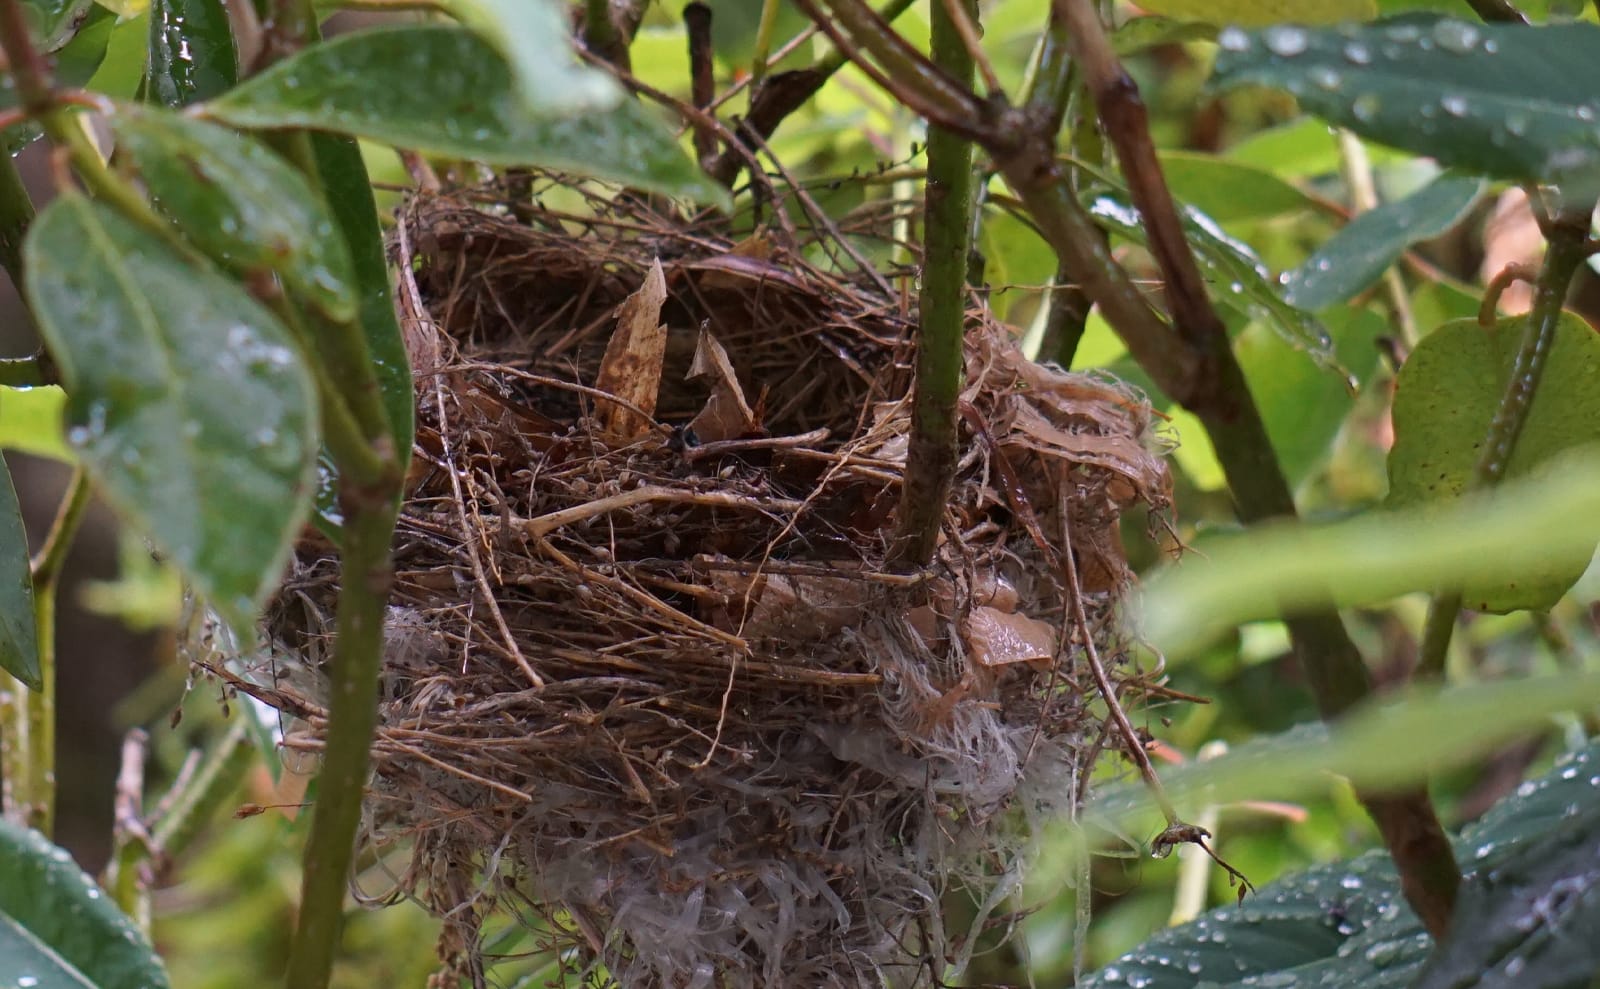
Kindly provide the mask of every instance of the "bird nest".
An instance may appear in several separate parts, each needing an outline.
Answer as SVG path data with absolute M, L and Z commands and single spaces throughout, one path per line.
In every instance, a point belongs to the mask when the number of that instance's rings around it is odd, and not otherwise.
M 402 313 L 416 378 L 418 438 L 394 547 L 395 581 L 364 840 L 410 853 L 399 885 L 447 919 L 442 950 L 456 974 L 482 973 L 482 926 L 495 907 L 532 908 L 548 947 L 627 988 L 925 985 L 970 954 L 1021 875 L 1031 822 L 1080 801 L 1097 755 L 1124 744 L 1108 732 L 1095 670 L 1131 694 L 1150 688 L 1129 663 L 1113 619 L 1128 578 L 1118 519 L 1133 506 L 1165 507 L 1170 489 L 1144 399 L 1114 381 L 1032 364 L 980 305 L 970 311 L 958 465 L 934 564 L 911 572 L 889 566 L 910 428 L 914 317 L 904 286 L 857 263 L 876 246 L 824 222 L 805 234 L 776 206 L 775 221 L 736 242 L 727 219 L 687 222 L 658 202 L 542 176 L 513 195 L 501 186 L 420 197 L 403 210 L 397 238 Z M 330 650 L 340 566 L 325 539 L 307 537 L 266 623 L 280 679 L 260 694 L 304 720 L 291 745 L 316 750 L 326 726 L 315 675 Z M 942 908 L 953 894 L 977 903 L 977 923 L 948 924 Z

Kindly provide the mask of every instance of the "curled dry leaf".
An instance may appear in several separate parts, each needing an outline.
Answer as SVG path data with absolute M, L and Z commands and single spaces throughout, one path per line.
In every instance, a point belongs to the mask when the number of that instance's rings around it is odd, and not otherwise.
M 962 625 L 963 637 L 973 659 L 982 666 L 993 667 L 1021 663 L 1049 663 L 1056 655 L 1057 641 L 1055 630 L 1048 624 L 1021 614 L 1010 614 L 993 607 L 983 606 L 972 609 Z
M 618 324 L 607 346 L 594 387 L 621 400 L 616 402 L 600 400 L 598 410 L 603 434 L 608 440 L 626 444 L 650 432 L 659 392 L 667 340 L 667 327 L 660 322 L 661 309 L 667 297 L 664 273 L 657 258 L 639 288 L 619 306 Z
M 692 381 L 706 381 L 712 390 L 703 409 L 688 426 L 701 442 L 714 442 L 741 438 L 760 432 L 760 425 L 746 400 L 726 351 L 706 327 L 702 325 L 691 367 L 685 378 Z

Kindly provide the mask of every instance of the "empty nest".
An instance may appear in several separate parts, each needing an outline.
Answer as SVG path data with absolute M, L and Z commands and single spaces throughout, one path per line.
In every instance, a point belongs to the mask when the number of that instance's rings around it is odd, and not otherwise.
M 417 198 L 404 210 L 397 240 L 403 319 L 416 374 L 418 437 L 395 546 L 396 579 L 365 840 L 410 852 L 399 886 L 447 919 L 442 951 L 454 974 L 483 979 L 482 926 L 497 906 L 537 917 L 544 946 L 564 951 L 571 966 L 631 988 L 929 985 L 968 956 L 1022 874 L 1030 822 L 1080 801 L 1098 753 L 1122 744 L 1107 732 L 1086 646 L 1123 689 L 1136 681 L 1113 618 L 1128 579 L 1117 522 L 1131 506 L 1165 507 L 1169 488 L 1144 399 L 1110 380 L 1032 365 L 979 305 L 970 314 L 959 465 L 935 565 L 917 574 L 886 570 L 909 431 L 912 292 L 855 262 L 878 246 L 823 222 L 808 236 L 778 207 L 773 222 L 736 241 L 727 219 L 688 222 L 642 199 L 541 175 L 513 195 L 500 186 Z M 330 651 L 339 566 L 325 539 L 306 538 L 267 623 L 277 681 L 264 695 L 303 718 L 307 729 L 287 744 L 315 751 L 325 727 L 315 673 Z M 978 905 L 979 923 L 948 931 L 941 906 L 962 890 Z

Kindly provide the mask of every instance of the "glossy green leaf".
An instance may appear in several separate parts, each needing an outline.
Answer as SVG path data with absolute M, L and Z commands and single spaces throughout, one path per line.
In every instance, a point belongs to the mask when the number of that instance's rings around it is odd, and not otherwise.
M 1306 194 L 1270 171 L 1216 156 L 1189 152 L 1166 152 L 1159 155 L 1162 169 L 1174 197 L 1221 224 L 1273 218 L 1313 208 L 1314 204 Z
M 1139 7 L 1151 13 L 1221 25 L 1232 24 L 1255 26 L 1289 22 L 1302 23 L 1331 23 L 1367 20 L 1377 16 L 1376 0 L 1143 0 Z
M 279 275 L 289 293 L 336 321 L 354 320 L 359 297 L 349 251 L 327 205 L 299 172 L 266 146 L 231 129 L 157 108 L 125 107 L 109 119 L 118 143 L 118 164 L 141 181 L 159 210 L 173 219 L 185 236 L 224 266 L 242 274 L 272 272 Z
M 1192 655 L 1241 623 L 1335 605 L 1351 606 L 1381 602 L 1409 592 L 1431 590 L 1454 583 L 1535 579 L 1553 569 L 1582 571 L 1600 538 L 1600 454 L 1579 450 L 1567 454 L 1536 477 L 1518 478 L 1491 492 L 1476 492 L 1444 505 L 1374 513 L 1323 525 L 1281 524 L 1199 542 L 1201 551 L 1146 578 L 1140 632 L 1172 661 Z
M 1573 805 L 1561 825 L 1498 862 L 1493 870 L 1481 869 L 1462 889 L 1449 936 L 1416 983 L 1414 989 L 1448 989 L 1499 984 L 1532 987 L 1590 986 L 1600 966 L 1600 946 L 1593 938 L 1572 936 L 1572 932 L 1600 930 L 1600 801 L 1595 800 L 1596 777 L 1590 768 L 1590 792 Z M 1577 762 L 1559 771 L 1577 774 L 1589 767 Z
M 1217 302 L 1271 327 L 1286 341 L 1311 355 L 1319 364 L 1335 366 L 1331 338 L 1316 317 L 1284 301 L 1268 269 L 1246 244 L 1229 237 L 1208 217 L 1192 209 L 1185 209 L 1182 218 L 1189 243 Z M 1142 220 L 1132 205 L 1112 193 L 1098 192 L 1089 199 L 1088 209 L 1098 222 L 1133 243 L 1144 244 L 1146 240 Z
M 86 87 L 119 100 L 132 101 L 139 98 L 144 84 L 144 77 L 149 54 L 149 12 L 115 24 L 106 45 L 103 60 Z
M 82 87 L 93 77 L 106 55 L 108 42 L 115 27 L 116 16 L 96 5 L 88 11 L 75 33 L 54 58 L 55 78 L 61 86 Z M 4 151 L 13 155 L 43 134 L 35 123 L 27 122 L 8 129 L 3 135 Z M 0 72 L 0 109 L 8 109 L 19 105 L 14 81 L 9 73 Z
M 71 40 L 90 17 L 95 6 L 94 0 L 22 0 L 21 5 L 36 44 L 44 51 L 51 52 L 59 50 Z
M 65 394 L 59 386 L 42 386 L 29 388 L 0 387 L 0 449 L 8 449 L 65 463 L 74 463 L 74 457 L 65 442 L 63 419 Z
M 181 259 L 163 240 L 111 210 L 76 195 L 64 195 L 38 216 L 25 246 L 28 293 L 51 351 L 59 361 L 69 396 L 70 441 L 109 501 L 150 536 L 237 629 L 250 629 L 262 599 L 273 589 L 309 507 L 315 441 L 316 401 L 310 379 L 287 331 L 234 281 L 206 265 Z
M 8 986 L 63 987 L 105 989 L 166 989 L 170 984 L 164 968 L 148 939 L 75 864 L 70 854 L 37 832 L 0 819 L 0 863 L 4 863 L 5 882 L 0 882 L 0 975 Z
M 27 541 L 19 505 L 7 466 L 0 457 L 0 668 L 34 689 L 40 689 L 42 685 L 38 653 L 32 582 Z
M 1458 223 L 1486 187 L 1484 180 L 1445 173 L 1409 196 L 1359 214 L 1336 235 L 1321 245 L 1305 262 L 1285 275 L 1283 286 L 1286 302 L 1315 312 L 1351 298 L 1381 278 L 1390 265 L 1412 244 L 1441 235 Z
M 146 100 L 172 107 L 181 107 L 218 96 L 237 82 L 239 69 L 232 28 L 222 0 L 150 0 L 149 51 L 145 82 Z
M 1528 28 L 1416 14 L 1370 25 L 1328 29 L 1275 26 L 1258 32 L 1224 31 L 1213 83 L 1223 88 L 1251 82 L 1290 91 L 1307 111 L 1374 140 L 1438 159 L 1441 163 L 1509 178 L 1553 182 L 1591 200 L 1600 188 L 1600 65 L 1592 55 L 1600 44 L 1600 26 L 1581 24 Z
M 447 0 L 447 7 L 458 19 L 474 28 L 503 54 L 519 87 L 524 107 L 538 115 L 561 116 L 612 109 L 624 98 L 621 88 L 610 75 L 579 63 L 573 55 L 568 5 L 550 0 Z
M 1266 426 L 1281 468 L 1293 487 L 1300 485 L 1322 463 L 1356 400 L 1346 382 L 1304 360 L 1258 324 L 1247 328 L 1234 339 L 1234 349 Z M 1334 343 L 1336 359 L 1359 380 L 1365 380 L 1380 356 L 1374 340 L 1388 329 L 1382 317 L 1365 309 L 1343 309 L 1324 314 Z
M 442 26 L 408 26 L 351 33 L 311 47 L 279 63 L 207 105 L 209 116 L 245 128 L 303 127 L 355 136 L 416 150 L 503 165 L 539 165 L 671 194 L 722 202 L 726 195 L 689 160 L 660 116 L 635 100 L 625 100 L 611 110 L 558 119 L 539 118 L 524 107 L 510 69 L 497 51 L 470 30 Z
M 1525 318 L 1506 318 L 1486 330 L 1471 319 L 1448 324 L 1424 338 L 1407 361 L 1397 381 L 1393 410 L 1395 440 L 1389 456 L 1390 506 L 1428 506 L 1455 499 L 1470 486 L 1491 420 L 1502 398 L 1526 324 Z M 1577 316 L 1563 313 L 1536 395 L 1504 476 L 1510 480 L 1543 471 L 1560 453 L 1600 439 L 1600 338 Z M 1589 555 L 1580 560 L 1567 553 L 1544 568 L 1502 579 L 1479 573 L 1463 589 L 1467 607 L 1497 612 L 1550 607 L 1582 574 Z M 1584 544 L 1592 551 L 1596 539 L 1591 535 Z M 1572 539 L 1583 539 L 1574 528 Z
M 1163 930 L 1086 980 L 1084 989 L 1116 989 L 1135 985 L 1150 989 L 1240 989 L 1269 986 L 1281 989 L 1439 989 L 1461 987 L 1515 986 L 1533 989 L 1587 985 L 1600 960 L 1594 939 L 1571 936 L 1595 926 L 1594 856 L 1599 844 L 1595 780 L 1600 778 L 1600 747 L 1592 746 L 1561 761 L 1548 775 L 1523 785 L 1462 832 L 1455 841 L 1458 856 L 1473 873 L 1464 888 L 1455 929 L 1437 960 L 1424 970 L 1433 945 L 1402 896 L 1391 860 L 1381 849 L 1341 863 L 1317 867 L 1265 887 L 1239 905 L 1217 909 L 1191 923 Z M 1481 926 L 1491 918 L 1481 907 L 1503 906 L 1499 927 Z M 1267 739 L 1252 746 L 1263 756 L 1281 739 Z M 1542 891 L 1546 899 L 1534 904 L 1513 897 Z M 1290 744 L 1315 735 L 1295 731 Z
M 317 133 L 311 139 L 318 173 L 337 225 L 350 249 L 358 298 L 358 318 L 373 361 L 394 436 L 396 452 L 403 470 L 412 452 L 415 398 L 412 370 L 396 316 L 382 233 L 366 169 L 356 140 Z

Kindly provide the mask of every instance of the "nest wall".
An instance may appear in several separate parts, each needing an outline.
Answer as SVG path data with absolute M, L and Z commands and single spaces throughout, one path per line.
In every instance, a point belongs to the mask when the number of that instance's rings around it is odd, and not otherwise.
M 445 962 L 481 979 L 481 924 L 497 906 L 535 917 L 550 946 L 630 987 L 926 985 L 970 950 L 1023 869 L 1030 820 L 1072 807 L 1107 740 L 1086 649 L 1127 689 L 1139 684 L 1116 634 L 1115 609 L 1128 580 L 1117 526 L 1132 506 L 1165 507 L 1169 486 L 1144 399 L 1109 379 L 1060 372 L 1025 361 L 1007 331 L 974 306 L 968 337 L 960 464 L 935 565 L 915 574 L 886 569 L 908 441 L 912 313 L 903 290 L 876 272 L 818 261 L 842 247 L 835 230 L 804 240 L 788 222 L 736 239 L 718 223 L 658 213 L 649 202 L 542 177 L 531 198 L 490 187 L 416 199 L 404 210 L 397 244 L 403 316 L 417 382 L 418 440 L 395 545 L 396 576 L 365 840 L 408 854 L 398 887 L 446 917 Z M 292 744 L 315 751 L 325 727 L 316 674 L 330 649 L 339 566 L 326 539 L 308 535 L 268 619 L 273 669 L 245 687 L 305 720 Z M 962 887 L 980 904 L 978 924 L 948 931 L 941 904 Z M 575 205 L 565 211 L 538 206 L 540 189 Z

